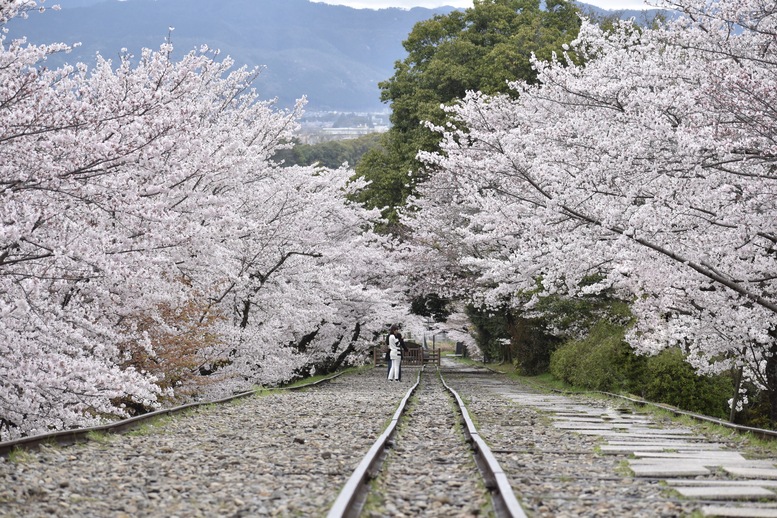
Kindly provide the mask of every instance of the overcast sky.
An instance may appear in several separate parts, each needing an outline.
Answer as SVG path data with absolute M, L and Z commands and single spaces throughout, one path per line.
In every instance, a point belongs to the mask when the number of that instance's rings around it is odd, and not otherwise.
M 392 7 L 412 8 L 413 7 L 424 7 L 431 8 L 443 6 L 450 6 L 463 8 L 468 7 L 472 7 L 472 0 L 312 0 L 330 4 L 345 5 L 356 8 L 369 8 L 376 9 Z M 606 9 L 648 9 L 652 7 L 646 5 L 642 0 L 581 0 L 585 3 L 591 4 Z

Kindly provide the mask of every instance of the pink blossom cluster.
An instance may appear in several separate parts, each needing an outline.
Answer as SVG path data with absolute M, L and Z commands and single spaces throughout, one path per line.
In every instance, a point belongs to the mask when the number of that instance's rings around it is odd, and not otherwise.
M 579 37 L 565 53 L 548 62 L 534 61 L 539 78 L 537 84 L 512 83 L 516 96 L 487 96 L 475 91 L 449 110 L 453 123 L 437 129 L 442 137 L 442 152 L 420 154 L 430 176 L 407 219 L 418 237 L 415 262 L 451 293 L 467 294 L 480 303 L 497 306 L 507 303 L 530 311 L 540 296 L 556 293 L 575 297 L 613 289 L 630 302 L 638 321 L 626 337 L 637 351 L 650 354 L 679 345 L 701 373 L 742 366 L 751 380 L 773 392 L 777 390 L 777 166 L 777 5 L 759 0 L 679 1 L 665 5 L 685 12 L 679 20 L 652 28 L 639 28 L 625 21 L 608 32 L 584 19 Z M 594 285 L 582 279 L 600 279 Z
M 206 344 L 197 353 L 203 373 L 217 371 L 223 383 L 210 387 L 200 398 L 261 383 L 280 383 L 303 371 L 362 351 L 386 318 L 397 319 L 396 300 L 399 294 L 380 273 L 391 268 L 385 249 L 390 243 L 369 231 L 379 214 L 347 201 L 351 193 L 362 187 L 349 168 L 285 167 L 271 160 L 277 150 L 291 142 L 304 100 L 289 112 L 277 109 L 251 89 L 257 70 L 233 69 L 232 62 L 203 47 L 174 62 L 171 43 L 111 62 L 98 56 L 95 66 L 77 65 L 49 70 L 45 59 L 54 52 L 67 52 L 65 45 L 38 46 L 0 38 L 0 440 L 94 423 L 107 416 L 125 416 L 129 406 L 158 407 L 160 397 L 175 397 L 175 386 L 160 390 L 161 378 L 132 365 L 133 348 L 159 363 L 157 337 L 162 330 L 169 341 L 184 333 L 183 324 L 169 317 L 189 308 L 189 338 Z M 0 20 L 7 20 L 35 2 L 0 2 Z

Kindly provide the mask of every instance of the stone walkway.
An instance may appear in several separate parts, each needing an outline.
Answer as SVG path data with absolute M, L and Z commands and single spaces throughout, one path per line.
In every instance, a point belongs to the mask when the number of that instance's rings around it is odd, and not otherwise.
M 777 459 L 750 459 L 742 452 L 718 441 L 713 441 L 687 427 L 659 423 L 656 419 L 644 414 L 635 414 L 615 401 L 603 403 L 576 396 L 531 393 L 513 384 L 489 382 L 490 389 L 518 405 L 534 408 L 549 416 L 553 427 L 566 432 L 599 438 L 600 442 L 596 448 L 602 455 L 613 456 L 624 460 L 636 479 L 650 480 L 658 479 L 683 499 L 693 502 L 694 510 L 704 516 L 777 518 L 777 482 Z

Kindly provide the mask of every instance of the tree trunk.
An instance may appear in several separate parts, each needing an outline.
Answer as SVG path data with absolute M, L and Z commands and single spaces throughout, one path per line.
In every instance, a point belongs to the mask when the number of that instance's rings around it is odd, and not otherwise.
M 525 339 L 524 326 L 524 319 L 515 316 L 511 310 L 506 310 L 506 314 L 505 317 L 507 325 L 507 330 L 511 340 L 503 342 L 502 351 L 502 361 L 513 365 L 514 356 L 513 351 L 516 344 Z
M 766 381 L 766 387 L 769 403 L 769 416 L 772 427 L 777 423 L 777 343 L 770 348 L 770 354 L 766 361 L 765 373 Z
M 243 303 L 243 308 L 239 313 L 241 317 L 240 328 L 245 330 L 249 321 L 250 308 L 251 304 L 250 300 L 245 300 Z
M 332 367 L 332 372 L 338 370 L 349 354 L 355 352 L 355 344 L 359 337 L 361 332 L 361 326 L 359 322 L 357 322 L 354 329 L 354 333 L 349 344 L 336 358 Z

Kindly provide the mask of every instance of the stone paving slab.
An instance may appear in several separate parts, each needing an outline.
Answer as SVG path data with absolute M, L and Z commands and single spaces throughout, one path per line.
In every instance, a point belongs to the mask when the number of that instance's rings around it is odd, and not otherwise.
M 752 468 L 773 469 L 775 466 L 775 462 L 771 460 L 756 460 L 746 459 L 743 461 L 726 461 L 721 463 L 720 466 L 724 468 L 728 467 L 735 468 Z
M 584 417 L 564 416 L 555 416 L 557 419 L 571 421 L 594 422 L 600 422 L 609 424 L 624 423 L 636 426 L 648 426 L 652 423 L 646 420 L 625 418 L 618 416 L 596 416 Z
M 710 506 L 706 506 L 701 509 L 702 516 L 709 517 L 732 518 L 777 518 L 777 509 L 749 507 L 732 507 Z
M 597 415 L 583 416 L 575 414 L 560 414 L 556 413 L 554 417 L 558 419 L 563 419 L 564 421 L 575 422 L 595 422 L 599 423 L 603 422 L 603 419 Z
M 626 424 L 630 425 L 639 424 L 644 424 L 647 422 L 641 421 L 639 422 L 631 420 L 616 418 L 609 419 L 605 417 L 593 416 L 559 416 L 555 416 L 559 421 L 573 423 L 592 423 L 612 425 L 621 424 Z
M 740 477 L 751 478 L 760 478 L 773 480 L 777 480 L 777 469 L 772 468 L 752 467 L 734 467 L 724 466 L 723 469 L 731 475 Z
M 650 421 L 650 417 L 644 415 L 634 414 L 626 414 L 609 410 L 600 411 L 595 409 L 581 412 L 574 412 L 558 411 L 554 412 L 558 417 L 573 418 L 573 417 L 588 418 L 617 419 L 637 421 L 646 422 Z
M 608 413 L 599 409 L 590 409 L 580 408 L 582 409 L 571 411 L 566 410 L 560 411 L 555 411 L 554 413 L 559 416 L 568 417 L 580 416 L 583 417 L 597 417 Z
M 591 425 L 586 427 L 582 425 L 572 431 L 576 433 L 584 433 L 587 431 L 597 431 L 601 434 L 607 436 L 614 435 L 618 437 L 633 438 L 661 439 L 704 440 L 704 438 L 689 432 L 683 431 L 665 430 L 657 428 L 650 428 L 640 427 L 633 425 L 623 426 L 617 425 L 613 426 L 605 423 Z M 568 424 L 573 425 L 573 423 Z
M 688 476 L 686 477 L 711 475 L 710 470 L 699 464 L 681 465 L 653 464 L 647 464 L 643 465 L 630 465 L 629 467 L 634 473 L 635 477 L 654 478 L 679 477 Z
M 755 486 L 769 488 L 777 488 L 777 480 L 752 479 L 746 480 L 717 480 L 713 479 L 685 478 L 677 478 L 675 479 L 667 479 L 663 481 L 670 486 Z
M 578 433 L 586 435 L 600 435 L 604 438 L 608 439 L 611 438 L 655 440 L 698 440 L 702 441 L 706 439 L 700 436 L 678 435 L 655 433 L 656 434 L 635 433 L 612 430 L 589 430 L 575 430 L 575 433 Z
M 623 414 L 619 412 L 614 412 L 610 410 L 603 410 L 594 409 L 580 412 L 568 412 L 564 411 L 560 412 L 553 412 L 560 417 L 599 417 L 607 419 L 632 419 L 638 421 L 647 421 L 651 419 L 647 416 L 638 414 Z
M 493 390 L 497 393 L 511 399 L 534 405 L 556 405 L 557 407 L 566 409 L 575 407 L 582 408 L 581 405 L 572 405 L 567 398 L 559 396 L 545 395 L 517 394 L 508 388 L 503 390 L 501 390 L 494 388 Z
M 647 458 L 631 459 L 628 461 L 630 465 L 674 465 L 678 464 L 687 465 L 694 465 L 716 467 L 738 467 L 751 468 L 755 467 L 768 469 L 774 467 L 772 461 L 752 460 L 747 459 L 737 460 L 695 459 L 682 459 L 681 461 L 668 457 L 659 458 L 653 457 L 645 457 Z
M 594 429 L 586 428 L 588 429 L 579 429 L 569 430 L 578 434 L 585 435 L 600 436 L 604 438 L 612 436 L 621 437 L 628 437 L 629 435 L 621 431 L 613 430 L 608 428 Z
M 632 427 L 630 430 L 631 433 L 650 435 L 648 434 L 669 434 L 677 436 L 697 436 L 697 434 L 690 429 L 680 428 L 667 428 L 645 427 Z
M 630 446 L 636 448 L 644 446 L 662 446 L 666 448 L 683 449 L 696 449 L 704 447 L 715 450 L 725 448 L 725 445 L 718 443 L 689 442 L 684 438 L 675 440 L 655 440 L 648 438 L 647 439 L 625 440 L 612 440 L 608 441 L 608 445 L 613 446 Z
M 705 451 L 683 452 L 662 452 L 640 451 L 634 451 L 633 455 L 637 457 L 659 459 L 670 459 L 679 461 L 696 460 L 721 462 L 732 461 L 743 461 L 747 460 L 739 453 L 734 451 Z
M 597 436 L 605 441 L 598 449 L 603 454 L 632 455 L 628 462 L 635 477 L 660 479 L 684 497 L 693 500 L 731 502 L 717 506 L 706 506 L 702 516 L 777 518 L 777 505 L 766 502 L 777 498 L 777 467 L 772 460 L 747 460 L 739 452 L 726 449 L 726 445 L 719 443 L 707 443 L 707 438 L 686 427 L 660 428 L 648 415 L 621 411 L 609 406 L 605 408 L 595 405 L 581 405 L 564 396 L 528 394 L 518 395 L 503 392 L 504 396 L 517 403 L 533 407 L 550 414 L 555 428 L 575 434 Z M 702 510 L 700 501 L 696 510 Z
M 664 452 L 668 454 L 677 453 L 688 453 L 696 451 L 712 452 L 710 451 L 721 452 L 725 452 L 718 446 L 716 449 L 715 445 L 705 444 L 677 445 L 655 444 L 646 443 L 637 445 L 632 444 L 628 445 L 614 445 L 610 444 L 601 446 L 600 451 L 606 454 L 620 454 L 627 453 L 646 452 Z M 670 452 L 666 450 L 675 450 Z
M 582 430 L 598 430 L 625 429 L 630 425 L 614 426 L 603 423 L 599 424 L 595 423 L 575 423 L 558 421 L 553 423 L 554 428 L 575 431 L 579 429 Z
M 733 500 L 756 499 L 773 499 L 777 498 L 777 493 L 761 487 L 755 486 L 710 486 L 706 487 L 674 487 L 673 489 L 685 497 L 690 498 L 696 498 L 708 500 Z

